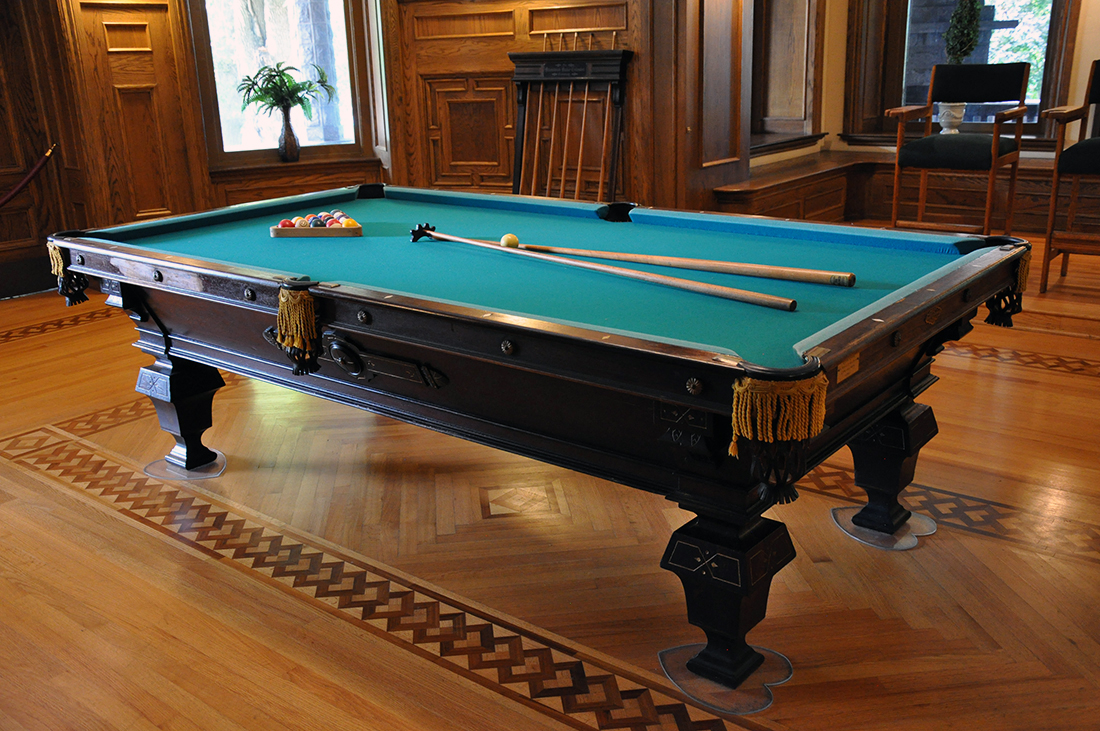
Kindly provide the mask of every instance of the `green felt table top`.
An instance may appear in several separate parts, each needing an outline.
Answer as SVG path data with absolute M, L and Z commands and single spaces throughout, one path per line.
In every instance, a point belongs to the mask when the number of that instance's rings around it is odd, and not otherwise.
M 802 353 L 830 333 L 981 253 L 961 255 L 953 244 L 964 237 L 862 229 L 731 216 L 634 209 L 629 223 L 601 220 L 600 205 L 386 187 L 384 198 L 358 199 L 354 188 L 251 204 L 170 219 L 97 230 L 87 235 L 151 251 L 366 287 L 372 289 L 733 354 L 757 364 L 772 367 L 795 367 L 803 363 Z M 797 299 L 797 312 L 786 312 L 526 258 L 505 251 L 485 250 L 458 243 L 410 240 L 410 228 L 427 222 L 440 231 L 470 238 L 497 240 L 505 233 L 515 233 L 523 243 L 632 252 L 855 272 L 857 286 L 848 288 L 611 262 L 607 263 Z M 272 238 L 268 229 L 282 218 L 339 208 L 363 225 L 363 237 Z

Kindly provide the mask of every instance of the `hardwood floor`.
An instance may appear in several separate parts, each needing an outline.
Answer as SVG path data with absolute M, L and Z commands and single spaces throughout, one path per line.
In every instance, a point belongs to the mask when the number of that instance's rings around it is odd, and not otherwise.
M 39 295 L 0 303 L 0 728 L 313 728 L 508 729 L 571 728 L 974 729 L 1093 729 L 1100 706 L 1100 285 L 1100 259 L 1076 256 L 1068 277 L 1037 297 L 1037 264 L 1017 327 L 1008 331 L 981 324 L 962 343 L 950 344 L 933 368 L 942 380 L 920 398 L 935 409 L 941 432 L 923 451 L 907 500 L 915 510 L 935 517 L 940 529 L 912 552 L 882 552 L 851 541 L 834 527 L 829 509 L 861 502 L 845 450 L 800 482 L 801 499 L 771 511 L 789 526 L 799 557 L 776 577 L 767 618 L 749 637 L 790 657 L 796 672 L 762 713 L 724 721 L 680 698 L 659 675 L 656 652 L 702 639 L 686 622 L 679 582 L 656 565 L 670 533 L 690 516 L 661 498 L 233 376 L 215 399 L 215 424 L 205 441 L 228 455 L 228 470 L 218 479 L 186 484 L 150 481 L 139 470 L 170 447 L 147 401 L 132 391 L 141 364 L 128 319 L 101 300 L 67 310 L 57 295 Z M 381 590 L 388 594 L 369 611 L 345 598 Z M 423 629 L 442 616 L 453 637 L 442 641 Z M 309 561 L 325 581 L 300 578 Z

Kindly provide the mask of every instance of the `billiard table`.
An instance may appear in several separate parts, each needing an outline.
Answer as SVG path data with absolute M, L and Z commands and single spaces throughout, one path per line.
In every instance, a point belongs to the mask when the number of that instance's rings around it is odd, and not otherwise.
M 895 533 L 910 517 L 897 496 L 912 479 L 918 452 L 937 432 L 932 410 L 913 399 L 932 384 L 931 362 L 944 343 L 965 336 L 982 302 L 994 323 L 1010 325 L 1026 280 L 1029 246 L 1021 239 L 904 232 L 639 207 L 367 185 L 246 204 L 196 214 L 52 236 L 49 241 L 60 290 L 75 302 L 90 277 L 136 322 L 139 347 L 156 359 L 138 374 L 137 390 L 153 400 L 162 426 L 177 442 L 165 458 L 184 471 L 199 468 L 217 456 L 202 441 L 223 369 L 663 495 L 698 516 L 674 532 L 660 564 L 683 581 L 689 621 L 706 632 L 707 644 L 687 665 L 697 674 L 736 687 L 762 662 L 744 635 L 764 618 L 772 576 L 795 556 L 785 525 L 761 515 L 774 504 L 796 498 L 795 481 L 845 444 L 853 453 L 856 482 L 869 496 L 853 523 L 883 533 Z M 511 232 L 522 242 L 852 272 L 856 285 L 845 287 L 705 272 L 664 271 L 681 277 L 791 298 L 795 311 L 768 308 L 465 244 L 409 237 L 412 227 L 425 223 L 455 236 L 494 241 Z M 339 208 L 363 225 L 361 237 L 273 238 L 269 229 L 282 218 Z

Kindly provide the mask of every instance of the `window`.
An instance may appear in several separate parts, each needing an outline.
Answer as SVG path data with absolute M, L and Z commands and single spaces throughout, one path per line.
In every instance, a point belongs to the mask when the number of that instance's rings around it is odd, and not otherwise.
M 849 16 L 849 36 L 844 138 L 851 142 L 881 143 L 884 136 L 895 134 L 882 112 L 894 106 L 925 104 L 932 65 L 947 62 L 942 38 L 957 0 L 852 0 Z M 978 46 L 965 63 L 997 63 L 1023 61 L 1031 63 L 1027 101 L 1030 110 L 1025 122 L 1025 135 L 1048 137 L 1047 123 L 1039 121 L 1039 110 L 1066 103 L 1072 57 L 1064 40 L 1075 38 L 1079 4 L 1066 0 L 986 0 L 982 9 Z M 997 105 L 968 105 L 965 123 L 980 124 L 990 122 Z
M 261 66 L 281 62 L 298 69 L 294 77 L 316 79 L 314 64 L 324 70 L 335 91 L 331 101 L 323 95 L 312 104 L 312 120 L 306 119 L 301 107 L 291 110 L 291 123 L 302 149 L 301 160 L 356 156 L 372 148 L 363 117 L 369 117 L 369 99 L 358 97 L 370 84 L 358 81 L 367 79 L 366 38 L 349 30 L 364 23 L 361 4 L 345 0 L 189 0 L 211 169 L 274 162 L 283 119 L 277 110 L 269 115 L 254 104 L 242 110 L 238 85 L 243 77 L 254 75 Z

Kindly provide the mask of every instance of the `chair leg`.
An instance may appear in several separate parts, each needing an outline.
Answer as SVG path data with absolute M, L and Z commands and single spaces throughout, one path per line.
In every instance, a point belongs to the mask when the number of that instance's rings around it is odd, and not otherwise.
M 1073 184 L 1071 190 L 1067 216 L 1066 231 L 1072 231 L 1075 224 L 1080 185 L 1080 174 L 1073 176 Z M 1068 252 L 1062 252 L 1061 276 L 1064 277 L 1068 274 L 1068 266 L 1070 256 Z
M 1046 243 L 1041 270 L 1039 293 L 1045 293 L 1048 285 L 1050 264 L 1057 254 L 1054 245 L 1054 230 L 1058 199 L 1060 179 L 1056 167 L 1052 179 L 1051 196 L 1046 231 Z
M 927 195 L 928 170 L 920 170 L 920 181 L 918 197 L 918 208 L 916 221 L 923 222 L 926 209 Z
M 993 206 L 996 184 L 996 175 L 997 171 L 996 167 L 991 167 L 988 178 L 983 225 L 983 235 L 990 235 L 991 229 Z
M 1011 167 L 1008 192 L 1008 196 L 1006 202 L 1006 209 L 1005 234 L 1007 236 L 1011 235 L 1014 218 L 1014 207 L 1018 169 L 1019 164 L 1018 160 L 1012 163 Z
M 893 200 L 892 203 L 892 213 L 891 226 L 896 228 L 899 217 L 900 203 L 901 173 L 901 167 L 895 163 Z

